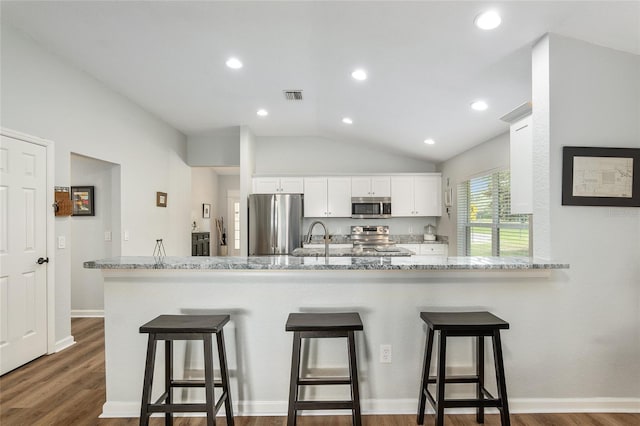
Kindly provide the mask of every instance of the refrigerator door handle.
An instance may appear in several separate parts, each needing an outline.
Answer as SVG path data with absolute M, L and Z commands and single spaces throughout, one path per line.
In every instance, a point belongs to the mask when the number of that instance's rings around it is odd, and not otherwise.
M 278 216 L 277 201 L 277 197 L 275 194 L 272 198 L 272 206 L 271 204 L 272 212 L 272 226 L 271 224 L 272 230 L 272 235 L 271 248 L 272 254 L 276 254 L 277 245 L 278 225 L 278 221 L 277 214 Z

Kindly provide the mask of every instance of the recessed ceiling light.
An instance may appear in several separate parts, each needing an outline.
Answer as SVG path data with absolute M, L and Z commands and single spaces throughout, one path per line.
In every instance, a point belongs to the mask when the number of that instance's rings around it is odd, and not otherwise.
M 239 69 L 243 67 L 243 66 L 242 62 L 238 59 L 234 57 L 230 58 L 226 61 L 226 66 L 232 69 Z
M 433 139 L 429 138 L 424 140 L 424 143 L 428 145 L 432 145 L 436 143 L 435 142 Z
M 257 111 L 257 115 L 261 117 L 269 116 L 268 115 L 268 111 L 264 109 L 260 109 Z
M 352 119 L 348 117 L 344 117 L 342 120 L 343 123 L 346 124 L 353 124 L 353 120 Z
M 367 79 L 367 74 L 365 70 L 361 69 L 356 69 L 351 74 L 353 78 L 357 80 L 362 81 Z
M 477 111 L 483 111 L 487 109 L 488 108 L 488 104 L 484 101 L 480 100 L 472 102 L 471 104 L 471 108 Z
M 501 18 L 497 12 L 493 11 L 488 11 L 480 14 L 476 17 L 474 22 L 477 27 L 484 30 L 491 30 L 497 28 L 501 23 Z

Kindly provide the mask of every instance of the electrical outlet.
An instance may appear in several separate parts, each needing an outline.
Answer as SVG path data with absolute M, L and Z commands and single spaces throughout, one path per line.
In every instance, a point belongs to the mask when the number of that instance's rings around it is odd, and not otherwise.
M 389 344 L 383 344 L 381 345 L 380 346 L 380 363 L 391 363 L 392 361 L 392 346 Z

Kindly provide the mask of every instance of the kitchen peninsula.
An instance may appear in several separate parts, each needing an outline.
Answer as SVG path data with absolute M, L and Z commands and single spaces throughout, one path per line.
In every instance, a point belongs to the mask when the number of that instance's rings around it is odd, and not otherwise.
M 516 377 L 527 368 L 521 360 L 528 347 L 526 336 L 531 320 L 522 311 L 521 302 L 530 293 L 551 286 L 562 279 L 548 280 L 551 274 L 563 275 L 568 265 L 520 258 L 435 258 L 426 256 L 328 257 L 263 256 L 259 257 L 122 257 L 86 262 L 85 268 L 102 269 L 104 279 L 105 317 L 106 399 L 102 417 L 134 417 L 138 415 L 141 394 L 146 340 L 138 331 L 140 325 L 160 314 L 229 313 L 232 318 L 226 334 L 233 398 L 238 415 L 281 415 L 286 413 L 292 337 L 283 330 L 289 312 L 359 311 L 365 325 L 364 334 L 357 339 L 363 413 L 412 412 L 417 405 L 418 379 L 425 336 L 418 312 L 428 309 L 487 309 L 508 320 L 515 331 L 504 336 L 505 360 L 510 377 Z M 307 348 L 315 372 L 341 373 L 345 354 L 342 342 L 328 341 Z M 198 376 L 202 367 L 201 352 L 189 343 L 183 351 L 177 346 L 175 368 L 177 375 Z M 392 364 L 379 363 L 378 349 L 383 343 L 393 347 Z M 508 383 L 511 395 L 517 396 L 522 385 L 515 380 Z M 346 390 L 337 387 L 326 397 L 341 398 Z M 457 365 L 471 365 L 471 357 L 462 356 Z

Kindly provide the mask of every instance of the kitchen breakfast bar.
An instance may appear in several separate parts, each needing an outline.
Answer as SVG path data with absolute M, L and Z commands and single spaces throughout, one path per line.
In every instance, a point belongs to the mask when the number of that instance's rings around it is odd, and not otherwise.
M 380 255 L 359 257 L 319 257 L 271 256 L 249 257 L 122 257 L 85 262 L 85 268 L 101 269 L 104 279 L 106 398 L 101 417 L 135 417 L 139 416 L 145 360 L 146 335 L 139 333 L 139 326 L 162 314 L 228 314 L 232 317 L 225 330 L 232 398 L 235 415 L 286 415 L 291 357 L 291 334 L 285 331 L 285 322 L 290 312 L 359 312 L 365 329 L 356 338 L 362 414 L 416 413 L 425 339 L 424 323 L 420 319 L 420 312 L 430 310 L 489 311 L 508 321 L 512 326 L 502 334 L 509 401 L 516 412 L 528 398 L 545 397 L 535 394 L 537 375 L 530 367 L 532 360 L 549 357 L 552 350 L 543 340 L 545 333 L 532 318 L 532 313 L 544 309 L 526 302 L 543 299 L 561 289 L 567 264 L 524 258 L 398 256 Z M 311 375 L 345 375 L 346 348 L 339 338 L 302 345 Z M 203 375 L 202 349 L 192 341 L 174 347 L 174 377 L 199 378 Z M 473 370 L 473 346 L 470 339 L 462 338 L 451 343 L 450 361 L 455 374 Z M 336 386 L 321 390 L 310 387 L 304 396 L 316 399 L 345 398 L 347 387 Z M 185 390 L 176 397 L 185 401 L 202 400 L 202 390 Z M 390 345 L 391 351 L 385 363 L 381 362 L 380 345 Z M 157 363 L 163 362 L 163 351 L 159 350 Z M 156 381 L 164 383 L 161 372 Z

